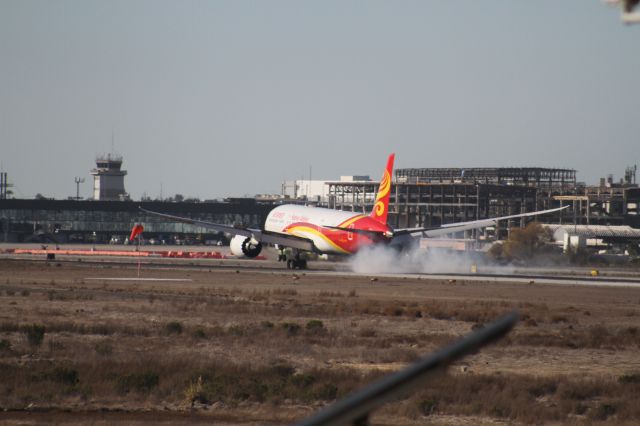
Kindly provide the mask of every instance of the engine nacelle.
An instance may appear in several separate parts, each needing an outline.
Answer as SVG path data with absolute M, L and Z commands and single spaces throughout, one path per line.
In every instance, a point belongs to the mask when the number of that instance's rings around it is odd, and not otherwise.
M 260 253 L 262 248 L 262 244 L 254 239 L 253 238 L 239 235 L 233 237 L 230 243 L 230 250 L 233 255 L 238 256 L 245 256 L 249 258 L 253 258 L 257 257 Z

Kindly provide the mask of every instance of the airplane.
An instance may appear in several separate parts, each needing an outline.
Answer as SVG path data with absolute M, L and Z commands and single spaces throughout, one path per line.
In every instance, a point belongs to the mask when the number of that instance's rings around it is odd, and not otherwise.
M 199 226 L 234 235 L 230 243 L 230 250 L 233 255 L 254 258 L 259 255 L 264 244 L 276 244 L 280 247 L 287 247 L 295 250 L 296 257 L 286 262 L 288 268 L 306 269 L 306 260 L 299 256 L 299 252 L 313 252 L 321 254 L 331 254 L 350 255 L 365 247 L 377 245 L 387 245 L 401 249 L 408 247 L 418 238 L 437 237 L 462 231 L 495 225 L 497 221 L 545 214 L 561 210 L 570 206 L 539 211 L 485 219 L 447 224 L 432 228 L 415 228 L 393 229 L 387 222 L 395 154 L 391 153 L 388 158 L 387 164 L 379 186 L 372 211 L 367 215 L 318 207 L 289 204 L 280 205 L 272 210 L 268 215 L 263 229 L 241 228 L 150 211 L 139 207 L 145 213 L 188 224 Z

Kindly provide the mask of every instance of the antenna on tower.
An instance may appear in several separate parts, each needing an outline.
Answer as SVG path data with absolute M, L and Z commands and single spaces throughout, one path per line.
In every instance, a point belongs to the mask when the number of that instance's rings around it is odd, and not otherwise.
M 76 184 L 76 200 L 80 200 L 80 193 L 79 189 L 80 183 L 84 183 L 85 182 L 85 178 L 75 177 L 74 180 Z

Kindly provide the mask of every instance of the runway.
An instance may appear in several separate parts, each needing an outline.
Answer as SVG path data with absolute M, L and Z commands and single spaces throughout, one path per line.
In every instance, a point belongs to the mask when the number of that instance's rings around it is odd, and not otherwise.
M 451 281 L 498 282 L 519 283 L 531 285 L 536 284 L 563 285 L 584 286 L 582 285 L 594 286 L 617 287 L 640 287 L 640 279 L 606 277 L 608 278 L 592 277 L 572 277 L 568 276 L 518 275 L 511 274 L 507 275 L 495 274 L 431 274 L 420 273 L 416 274 L 377 274 L 376 276 L 380 277 L 404 279 L 430 279 Z M 351 273 L 354 275 L 369 275 Z
M 348 261 L 311 261 L 307 270 L 288 270 L 283 263 L 275 260 L 275 251 L 266 250 L 266 260 L 223 258 L 182 258 L 136 257 L 130 256 L 124 257 L 93 255 L 89 256 L 77 255 L 56 256 L 54 263 L 81 263 L 87 266 L 94 265 L 98 266 L 135 265 L 139 263 L 143 269 L 193 269 L 245 271 L 270 273 L 322 275 L 331 276 L 353 276 L 402 279 L 458 281 L 475 282 L 507 282 L 511 283 L 577 286 L 630 287 L 640 287 L 640 271 L 632 268 L 602 268 L 597 271 L 598 276 L 592 276 L 593 267 L 521 267 L 479 266 L 476 273 L 465 273 L 440 271 L 436 273 L 423 272 L 365 273 L 356 273 L 351 270 Z M 6 249 L 0 254 L 0 258 L 20 260 L 31 260 L 37 262 L 47 262 L 45 256 L 9 253 Z M 181 250 L 207 251 L 207 247 L 181 247 Z M 130 281 L 141 280 L 132 277 Z M 227 256 L 229 252 L 222 249 Z

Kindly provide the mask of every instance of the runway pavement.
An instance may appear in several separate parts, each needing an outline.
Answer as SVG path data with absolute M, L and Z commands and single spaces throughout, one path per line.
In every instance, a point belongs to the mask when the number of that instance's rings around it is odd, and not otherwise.
M 426 272 L 406 273 L 354 273 L 346 261 L 309 261 L 309 269 L 304 271 L 287 270 L 284 263 L 276 261 L 276 251 L 270 248 L 265 251 L 267 260 L 238 259 L 230 258 L 223 259 L 135 257 L 97 256 L 69 255 L 56 257 L 55 262 L 82 262 L 89 265 L 122 264 L 141 264 L 143 268 L 193 268 L 249 270 L 256 272 L 272 273 L 276 271 L 287 273 L 321 274 L 335 276 L 352 276 L 381 277 L 403 279 L 418 279 L 456 281 L 491 282 L 513 282 L 527 284 L 622 287 L 640 287 L 640 268 L 601 268 L 597 270 L 597 276 L 593 276 L 594 267 L 557 266 L 549 267 L 478 266 L 475 273 L 430 273 Z M 37 244 L 0 244 L 0 258 L 40 261 L 46 261 L 46 256 L 15 254 L 6 251 L 11 248 L 42 248 Z M 228 247 L 190 246 L 144 246 L 144 249 L 180 250 L 185 251 L 218 251 L 229 256 Z M 86 245 L 64 245 L 65 250 L 91 249 Z M 100 246 L 100 250 L 127 248 L 133 250 L 131 246 Z

